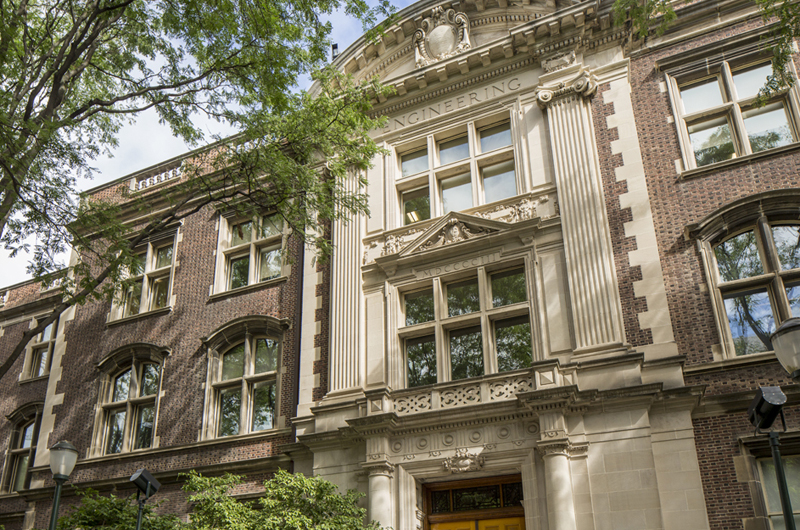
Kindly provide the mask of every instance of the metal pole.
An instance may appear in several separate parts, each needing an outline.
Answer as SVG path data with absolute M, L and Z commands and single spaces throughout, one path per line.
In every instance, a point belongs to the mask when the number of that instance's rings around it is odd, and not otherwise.
M 780 495 L 780 499 L 786 530 L 796 530 L 785 474 L 783 464 L 780 453 L 779 433 L 772 430 L 769 434 L 769 438 L 776 474 Z
M 137 517 L 136 530 L 141 530 L 143 514 L 144 505 L 148 498 L 149 494 L 150 485 L 148 482 L 144 499 L 138 500 L 139 494 L 137 491 L 137 498 L 139 505 L 138 513 Z M 791 530 L 795 530 L 793 527 Z
M 54 494 L 53 505 L 51 511 L 51 515 L 49 527 L 49 530 L 56 530 L 60 500 L 62 486 L 68 478 L 67 476 L 59 475 L 54 475 L 54 480 L 56 484 Z

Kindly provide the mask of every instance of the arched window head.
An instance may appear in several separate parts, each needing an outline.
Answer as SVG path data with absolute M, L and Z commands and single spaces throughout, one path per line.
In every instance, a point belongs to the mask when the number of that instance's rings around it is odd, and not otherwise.
M 34 462 L 39 433 L 39 428 L 43 403 L 39 402 L 24 405 L 7 416 L 13 427 L 10 438 L 3 471 L 2 492 L 19 492 L 29 487 L 29 469 L 33 466 Z

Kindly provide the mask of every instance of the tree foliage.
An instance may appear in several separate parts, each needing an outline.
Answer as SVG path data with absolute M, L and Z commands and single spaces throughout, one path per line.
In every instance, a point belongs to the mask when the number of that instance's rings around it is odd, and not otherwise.
M 212 3 L 196 0 L 24 0 L 0 3 L 0 242 L 13 252 L 33 250 L 29 272 L 46 283 L 60 279 L 64 300 L 53 313 L 19 337 L 19 344 L 0 367 L 0 378 L 7 372 L 29 340 L 71 306 L 93 297 L 111 297 L 125 287 L 126 271 L 135 266 L 137 247 L 158 231 L 210 205 L 248 215 L 276 211 L 296 237 L 317 248 L 325 257 L 331 246 L 317 229 L 325 220 L 346 219 L 367 211 L 363 179 L 357 176 L 380 150 L 368 134 L 383 122 L 368 116 L 372 98 L 389 90 L 374 81 L 357 82 L 332 68 L 320 69 L 327 57 L 330 28 L 320 17 L 340 8 L 372 27 L 379 12 L 390 13 L 387 2 L 374 11 L 362 0 L 216 0 Z M 132 115 L 152 107 L 175 134 L 189 142 L 199 142 L 203 135 L 190 119 L 197 111 L 227 122 L 242 134 L 199 151 L 183 163 L 181 180 L 157 193 L 136 193 L 121 185 L 114 196 L 102 198 L 75 195 L 76 176 L 90 174 L 92 159 L 116 144 L 116 134 Z M 82 258 L 66 275 L 56 257 L 72 246 Z M 299 76 L 310 74 L 319 82 L 314 94 L 294 91 Z
M 112 494 L 107 496 L 100 495 L 97 491 L 90 489 L 76 491 L 80 499 L 80 503 L 67 514 L 59 517 L 57 526 L 58 530 L 90 529 L 97 530 L 129 530 L 135 528 L 138 514 L 138 505 L 135 501 L 135 495 L 126 498 L 118 497 Z M 148 530 L 177 530 L 181 525 L 181 521 L 177 516 L 169 514 L 156 514 L 157 503 L 151 503 L 144 505 L 143 518 L 143 529 Z

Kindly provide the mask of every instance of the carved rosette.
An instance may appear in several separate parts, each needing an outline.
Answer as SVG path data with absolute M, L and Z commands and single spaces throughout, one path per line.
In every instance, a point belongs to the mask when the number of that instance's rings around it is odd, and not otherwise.
M 445 471 L 449 471 L 454 474 L 481 470 L 485 460 L 484 456 L 476 453 L 469 453 L 467 448 L 462 449 L 456 449 L 454 456 L 446 458 L 443 463 L 443 467 Z
M 456 55 L 470 49 L 469 36 L 469 21 L 466 15 L 451 8 L 445 10 L 440 6 L 433 9 L 430 16 L 422 20 L 421 27 L 416 30 L 414 36 L 416 67 L 419 68 Z
M 542 109 L 545 109 L 557 100 L 573 96 L 585 97 L 586 98 L 593 96 L 596 92 L 598 85 L 596 78 L 590 71 L 586 70 L 579 74 L 579 76 L 567 83 L 561 82 L 553 86 L 539 86 L 535 91 L 537 102 Z

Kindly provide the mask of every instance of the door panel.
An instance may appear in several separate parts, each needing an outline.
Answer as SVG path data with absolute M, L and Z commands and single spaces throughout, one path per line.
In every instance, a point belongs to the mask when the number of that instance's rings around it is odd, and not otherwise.
M 430 530 L 525 530 L 524 517 L 515 517 L 511 518 L 463 521 L 442 523 L 435 523 L 430 525 Z

